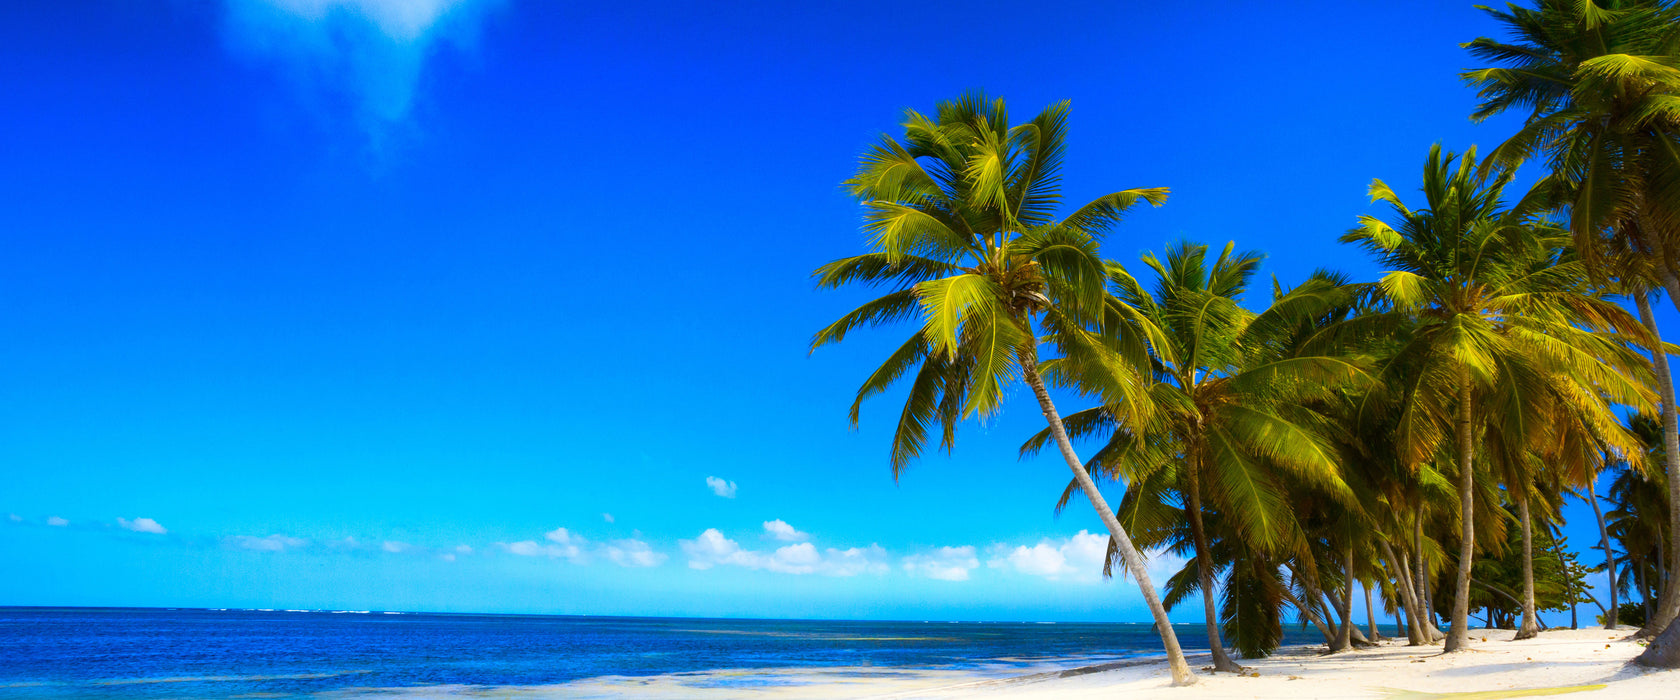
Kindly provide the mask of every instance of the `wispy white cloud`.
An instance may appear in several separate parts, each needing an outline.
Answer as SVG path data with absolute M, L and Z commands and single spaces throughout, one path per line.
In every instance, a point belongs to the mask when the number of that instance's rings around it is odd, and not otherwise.
M 1070 581 L 1087 583 L 1099 581 L 1107 548 L 1107 536 L 1095 534 L 1082 530 L 1073 536 L 1059 540 L 1047 538 L 1032 546 L 1010 546 L 999 543 L 989 549 L 988 567 L 1010 569 L 1021 573 L 1057 581 Z
M 584 537 L 562 527 L 546 533 L 543 542 L 528 540 L 509 543 L 498 543 L 499 547 L 512 554 L 520 556 L 565 559 L 575 564 L 588 564 L 598 558 L 604 558 L 622 567 L 641 568 L 659 566 L 669 559 L 668 555 L 655 550 L 646 542 L 641 540 L 639 530 L 630 537 L 599 544 L 592 543 Z
M 461 544 L 454 549 L 454 553 L 462 555 L 470 555 L 474 553 L 474 548 L 465 544 Z
M 969 572 L 980 566 L 975 547 L 965 545 L 954 547 L 948 546 L 922 553 L 904 557 L 901 562 L 902 567 L 908 574 L 948 581 L 964 581 L 969 579 Z
M 867 573 L 879 575 L 887 573 L 889 569 L 886 550 L 877 544 L 873 544 L 866 548 L 850 548 L 842 550 L 832 548 L 825 550 L 823 569 L 819 572 L 826 575 L 844 577 Z
M 668 559 L 668 555 L 653 550 L 649 544 L 638 539 L 624 539 L 611 542 L 604 549 L 607 558 L 620 566 L 638 568 L 653 567 L 661 565 Z
M 23 517 L 15 513 L 8 513 L 8 519 L 12 522 L 23 522 Z
M 762 523 L 767 535 L 781 541 L 790 542 L 802 542 L 809 539 L 809 535 L 794 528 L 783 520 L 778 519 L 770 521 Z
M 819 550 L 809 542 L 787 545 L 768 552 L 743 549 L 740 545 L 714 528 L 709 528 L 693 540 L 683 540 L 678 543 L 687 557 L 690 568 L 703 570 L 722 565 L 792 574 L 808 574 L 815 573 L 833 576 L 852 576 L 864 573 L 885 573 L 886 551 L 875 544 L 868 548 L 835 549 Z
M 481 14 L 496 0 L 225 0 L 228 37 L 235 50 L 281 69 L 308 94 L 347 95 L 364 127 L 376 138 L 386 128 L 409 118 L 426 63 L 443 46 L 469 47 L 476 39 Z
M 715 476 L 708 476 L 705 482 L 715 495 L 725 498 L 735 498 L 737 490 L 737 486 L 733 481 L 729 481 Z
M 389 553 L 401 553 L 406 552 L 413 548 L 411 544 L 399 541 L 384 541 L 381 546 L 382 551 Z
M 583 537 L 570 533 L 565 527 L 560 527 L 552 531 L 545 533 L 545 539 L 561 549 L 563 556 L 576 557 L 581 553 L 581 549 L 587 542 Z
M 57 516 L 50 516 L 45 521 L 47 525 L 57 527 L 64 527 L 70 524 L 67 519 Z
M 138 518 L 131 520 L 119 517 L 117 520 L 119 526 L 125 529 L 135 532 L 151 534 L 167 534 L 167 530 L 155 520 L 151 518 Z
M 602 512 L 602 517 L 605 522 L 610 524 L 615 522 L 614 516 L 610 513 Z
M 586 539 L 570 532 L 564 526 L 544 534 L 545 542 L 541 543 L 531 540 L 520 541 L 500 545 L 514 555 L 534 557 L 564 558 L 577 563 L 586 563 L 585 547 L 588 543 Z
M 229 545 L 237 548 L 262 552 L 278 552 L 303 548 L 309 544 L 308 540 L 280 534 L 272 534 L 264 537 L 244 536 L 233 536 L 226 540 Z
M 681 540 L 678 545 L 689 558 L 689 568 L 707 570 L 717 564 L 730 564 L 756 568 L 757 559 L 756 554 L 742 550 L 738 544 L 723 535 L 716 528 L 709 528 L 694 540 Z

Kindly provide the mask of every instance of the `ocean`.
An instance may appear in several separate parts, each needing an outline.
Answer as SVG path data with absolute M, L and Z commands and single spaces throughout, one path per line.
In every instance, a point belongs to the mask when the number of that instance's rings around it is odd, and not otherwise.
M 885 676 L 934 683 L 1010 676 L 1160 654 L 1159 640 L 1150 625 L 1130 623 L 914 622 L 660 618 L 307 611 L 0 607 L 0 698 L 224 698 L 521 696 L 597 697 L 706 689 L 743 691 L 767 685 L 793 687 L 858 677 Z M 1187 650 L 1206 649 L 1201 625 L 1180 625 L 1179 637 Z M 1317 643 L 1316 632 L 1288 629 L 1288 643 Z

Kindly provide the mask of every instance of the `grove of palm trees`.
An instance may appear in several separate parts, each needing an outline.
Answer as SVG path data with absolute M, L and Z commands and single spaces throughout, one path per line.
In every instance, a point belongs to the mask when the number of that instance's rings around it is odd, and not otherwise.
M 868 250 L 817 268 L 818 287 L 870 286 L 883 293 L 815 334 L 813 349 L 867 327 L 889 328 L 904 340 L 859 387 L 850 420 L 877 394 L 899 397 L 888 459 L 894 478 L 933 445 L 950 452 L 964 423 L 996 414 L 1024 383 L 1043 415 L 1042 431 L 1019 436 L 1022 460 L 1051 449 L 1070 470 L 1063 493 L 1020 493 L 1053 509 L 1093 507 L 1108 530 L 1108 573 L 1135 583 L 1155 620 L 1176 685 L 1196 682 L 1167 613 L 1182 603 L 1201 611 L 1214 672 L 1244 672 L 1240 661 L 1277 653 L 1287 625 L 1311 626 L 1332 654 L 1368 646 L 1388 634 L 1448 654 L 1488 645 L 1471 628 L 1510 627 L 1518 640 L 1542 634 L 1541 611 L 1570 611 L 1572 626 L 1600 625 L 1646 642 L 1640 664 L 1680 669 L 1680 458 L 1674 384 L 1652 304 L 1680 304 L 1680 7 L 1668 1 L 1532 0 L 1488 12 L 1507 31 L 1500 37 L 1467 38 L 1465 83 L 1481 101 L 1470 120 L 1508 113 L 1525 119 L 1504 142 L 1489 144 L 1416 144 L 1422 184 L 1415 192 L 1387 185 L 1414 173 L 1371 173 L 1370 211 L 1347 211 L 1348 229 L 1311 232 L 1366 255 L 1383 273 L 1363 280 L 1329 268 L 1297 281 L 1261 279 L 1262 252 L 1246 250 L 1225 231 L 1162 244 L 1128 238 L 1123 219 L 1143 205 L 1171 207 L 1168 183 L 1127 181 L 1091 202 L 1063 203 L 1059 177 L 1072 115 L 1065 101 L 1020 120 L 998 99 L 974 92 L 917 113 L 864 154 L 847 187 L 863 206 Z M 1568 542 L 1560 527 L 1569 502 L 1590 504 L 1598 522 L 1594 541 Z M 1179 555 L 1185 564 L 1165 581 L 1151 579 L 1146 558 L 1159 551 Z M 1108 250 L 1154 249 L 1137 260 L 1109 256 Z

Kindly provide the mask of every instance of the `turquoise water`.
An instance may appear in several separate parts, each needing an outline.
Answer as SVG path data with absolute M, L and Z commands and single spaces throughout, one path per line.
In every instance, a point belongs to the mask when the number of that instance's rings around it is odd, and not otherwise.
M 1071 666 L 1160 653 L 1159 640 L 1149 624 L 988 622 L 984 623 L 751 620 L 430 614 L 363 612 L 43 608 L 0 608 L 0 698 L 147 698 L 296 697 L 374 693 L 372 689 L 548 686 L 604 676 L 658 676 L 721 669 L 837 668 L 976 670 L 994 676 L 1056 664 Z M 788 682 L 785 674 L 726 674 L 704 682 L 742 686 Z M 1178 635 L 1190 651 L 1205 637 L 1199 626 L 1182 626 Z M 1291 643 L 1319 641 L 1290 629 Z

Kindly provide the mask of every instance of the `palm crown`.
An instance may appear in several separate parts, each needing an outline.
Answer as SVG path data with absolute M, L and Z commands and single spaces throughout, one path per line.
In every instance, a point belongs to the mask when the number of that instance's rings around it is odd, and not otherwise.
M 1552 170 L 1539 187 L 1555 203 L 1571 207 L 1570 226 L 1581 254 L 1591 263 L 1588 271 L 1600 275 L 1614 260 L 1603 258 L 1600 237 L 1614 240 L 1608 252 L 1628 251 L 1661 259 L 1671 276 L 1680 260 L 1675 226 L 1680 225 L 1680 90 L 1680 9 L 1670 3 L 1644 0 L 1585 2 L 1574 0 L 1541 0 L 1535 8 L 1512 6 L 1506 11 L 1483 8 L 1508 29 L 1513 38 L 1509 43 L 1481 37 L 1465 45 L 1474 56 L 1498 65 L 1464 73 L 1465 80 L 1479 89 L 1483 100 L 1471 118 L 1481 120 L 1514 108 L 1529 112 L 1525 125 L 1489 157 L 1507 167 L 1543 154 Z M 1622 255 L 1623 263 L 1637 261 Z
M 835 288 L 857 282 L 891 288 L 890 292 L 857 308 L 815 334 L 812 349 L 841 340 L 856 327 L 920 318 L 922 326 L 863 383 L 850 414 L 855 426 L 862 401 L 912 373 L 911 388 L 892 440 L 891 462 L 895 475 L 923 451 L 930 426 L 942 427 L 941 447 L 951 449 L 957 424 L 966 417 L 995 413 L 1006 384 L 1020 376 L 1020 352 L 1036 353 L 1036 319 L 1065 352 L 1084 352 L 1100 364 L 1114 361 L 1097 349 L 1129 347 L 1128 357 L 1139 357 L 1141 345 L 1135 335 L 1117 332 L 1129 319 L 1102 295 L 1108 268 L 1098 255 L 1099 236 L 1120 220 L 1123 212 L 1141 202 L 1159 205 L 1167 196 L 1166 188 L 1128 189 L 1098 198 L 1058 222 L 1050 217 L 1059 203 L 1058 184 L 1066 131 L 1067 103 L 1055 104 L 1025 124 L 1010 126 L 1003 102 L 970 95 L 939 106 L 936 119 L 909 111 L 903 140 L 886 137 L 866 154 L 848 186 L 863 203 L 872 252 L 827 263 L 815 272 L 819 288 Z M 1112 386 L 1138 406 L 1144 399 L 1125 382 Z

